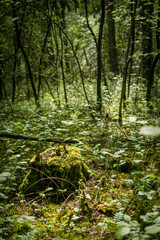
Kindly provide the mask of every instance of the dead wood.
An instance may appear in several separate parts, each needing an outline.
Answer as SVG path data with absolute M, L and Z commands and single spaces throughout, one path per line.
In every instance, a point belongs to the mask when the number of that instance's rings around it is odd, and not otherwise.
M 80 143 L 81 142 L 76 139 L 66 138 L 63 139 L 53 138 L 48 137 L 50 138 L 33 137 L 20 135 L 12 134 L 5 133 L 1 133 L 0 136 L 0 137 L 4 138 L 8 138 L 21 140 L 36 141 L 50 142 L 61 143 L 72 143 L 72 144 L 76 143 Z

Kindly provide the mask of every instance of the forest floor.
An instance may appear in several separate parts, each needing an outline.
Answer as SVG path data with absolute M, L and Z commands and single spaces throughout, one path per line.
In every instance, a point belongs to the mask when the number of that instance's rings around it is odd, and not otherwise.
M 92 119 L 87 110 L 71 110 L 67 111 L 57 110 L 53 111 L 45 110 L 34 112 L 24 106 L 20 108 L 10 109 L 7 105 L 0 113 L 0 122 L 1 126 L 0 133 L 2 132 L 40 138 L 38 142 L 35 141 L 0 138 L 0 197 L 1 201 L 0 210 L 1 214 L 0 221 L 0 239 L 21 239 L 25 240 L 36 239 L 70 239 L 77 240 L 84 239 L 88 240 L 123 239 L 160 239 L 160 150 L 160 144 L 159 137 L 151 137 L 143 136 L 139 134 L 140 129 L 145 125 L 159 125 L 159 120 L 154 116 L 147 118 L 142 114 L 131 116 L 125 114 L 123 124 L 121 127 L 114 117 L 109 118 L 97 117 Z M 60 145 L 56 143 L 42 142 L 41 139 L 46 137 L 58 138 L 72 138 L 80 140 L 80 144 L 70 144 L 78 147 L 83 160 L 90 170 L 90 176 L 88 181 L 84 183 L 80 180 L 77 190 L 58 203 L 54 203 L 51 198 L 49 192 L 41 192 L 37 197 L 28 197 L 19 193 L 19 187 L 28 171 L 28 162 L 38 151 L 42 152 L 51 147 Z

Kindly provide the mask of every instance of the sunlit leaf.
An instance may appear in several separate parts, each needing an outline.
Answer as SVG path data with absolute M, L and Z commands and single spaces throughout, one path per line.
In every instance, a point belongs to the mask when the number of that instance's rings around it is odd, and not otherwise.
M 7 180 L 7 178 L 11 176 L 11 173 L 9 172 L 2 172 L 0 175 L 0 182 L 3 182 Z
M 57 238 L 52 238 L 52 240 L 64 240 L 62 238 L 56 237 Z
M 155 223 L 160 224 L 160 217 L 157 217 L 154 221 Z
M 131 217 L 130 216 L 125 214 L 124 216 L 124 220 L 128 222 L 131 221 Z
M 160 224 L 156 224 L 149 226 L 145 228 L 146 233 L 151 234 L 156 234 L 160 232 Z
M 149 126 L 145 126 L 141 128 L 139 134 L 147 136 L 159 136 L 160 134 L 160 128 L 159 127 Z
M 130 232 L 130 227 L 128 226 L 119 226 L 117 232 L 116 231 L 116 236 L 119 240 L 120 239 L 129 234 Z

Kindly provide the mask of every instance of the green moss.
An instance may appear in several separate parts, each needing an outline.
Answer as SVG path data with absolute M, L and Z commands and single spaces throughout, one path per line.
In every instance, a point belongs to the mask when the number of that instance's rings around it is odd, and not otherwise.
M 74 147 L 67 146 L 61 146 L 57 148 L 52 148 L 48 149 L 40 154 L 38 152 L 30 161 L 30 169 L 23 182 L 20 187 L 20 191 L 25 194 L 36 193 L 42 191 L 46 191 L 47 187 L 48 188 L 52 189 L 53 194 L 57 196 L 61 195 L 64 189 L 67 194 L 74 191 L 78 185 L 79 180 L 81 179 L 85 182 L 89 177 L 89 169 L 86 164 L 82 160 L 82 158 L 78 148 Z
M 154 198 L 151 200 L 143 198 L 145 199 L 142 199 L 138 198 L 138 195 L 134 200 L 133 205 L 132 203 L 131 209 L 135 212 L 135 216 L 134 216 L 136 220 L 141 221 L 141 220 L 140 216 L 143 215 L 144 215 L 148 212 L 151 212 L 153 207 L 156 203 L 156 200 Z
M 100 179 L 100 186 L 105 187 L 106 185 L 107 180 L 105 175 L 103 175 Z

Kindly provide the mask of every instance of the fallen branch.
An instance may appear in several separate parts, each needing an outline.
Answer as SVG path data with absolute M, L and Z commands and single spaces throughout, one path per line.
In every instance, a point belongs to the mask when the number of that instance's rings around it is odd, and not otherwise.
M 76 139 L 66 138 L 62 139 L 50 138 L 30 137 L 25 136 L 21 135 L 10 134 L 6 133 L 2 133 L 1 132 L 0 137 L 7 138 L 17 139 L 32 141 L 39 141 L 48 142 L 63 143 L 79 143 L 81 142 Z

